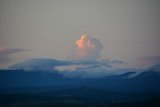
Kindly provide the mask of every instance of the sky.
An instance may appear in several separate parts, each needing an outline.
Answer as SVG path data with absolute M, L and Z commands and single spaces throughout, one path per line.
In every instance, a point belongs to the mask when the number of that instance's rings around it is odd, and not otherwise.
M 64 60 L 68 60 L 68 59 L 76 49 L 77 46 L 76 41 L 79 40 L 80 36 L 84 34 L 88 34 L 88 37 L 93 38 L 99 41 L 103 48 L 104 49 L 100 49 L 98 57 L 96 53 L 96 58 L 103 59 L 120 60 L 128 62 L 133 60 L 135 64 L 143 65 L 157 61 L 160 61 L 160 0 L 0 0 L 0 66 L 10 62 L 16 62 L 32 58 L 44 57 L 57 59 Z M 78 55 L 79 50 L 74 53 Z M 88 51 L 86 52 L 92 53 Z

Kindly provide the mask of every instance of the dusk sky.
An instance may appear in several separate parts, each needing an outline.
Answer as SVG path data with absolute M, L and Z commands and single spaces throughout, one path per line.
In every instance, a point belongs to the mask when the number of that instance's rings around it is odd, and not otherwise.
M 101 44 L 103 48 L 100 49 L 101 53 L 96 53 L 102 57 L 94 55 L 96 58 L 105 59 L 128 61 L 138 61 L 144 64 L 156 61 L 160 61 L 160 0 L 0 0 L 0 65 L 4 63 L 12 61 L 13 62 L 20 61 L 32 58 L 43 57 L 58 59 L 63 60 L 67 60 L 69 56 L 71 56 L 76 47 L 76 42 L 82 34 L 86 33 L 90 38 L 94 38 L 97 43 Z

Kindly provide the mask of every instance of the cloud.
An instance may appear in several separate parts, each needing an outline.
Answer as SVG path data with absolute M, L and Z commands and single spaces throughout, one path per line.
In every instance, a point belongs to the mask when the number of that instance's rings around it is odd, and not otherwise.
M 75 51 L 74 52 L 71 57 L 71 59 L 76 60 L 98 60 L 96 59 L 100 58 L 102 49 L 103 49 L 103 47 L 101 43 L 98 39 L 94 38 L 90 38 L 90 37 L 86 35 L 88 34 L 83 34 L 79 39 L 75 41 L 76 47 Z
M 12 61 L 11 55 L 25 51 L 27 50 L 25 49 L 19 49 L 13 48 L 15 49 L 9 49 L 2 47 L 0 49 L 0 66 L 3 66 L 8 63 Z
M 113 61 L 109 61 L 113 64 L 120 64 L 124 63 L 124 61 L 116 60 L 111 60 Z
M 32 59 L 24 61 L 20 63 L 15 64 L 8 69 L 22 69 L 25 71 L 43 71 L 48 72 L 46 71 L 52 72 L 56 72 L 60 74 L 65 77 L 72 78 L 96 78 L 109 76 L 114 75 L 119 75 L 123 73 L 130 72 L 135 72 L 139 71 L 135 69 L 121 68 L 117 68 L 116 66 L 124 63 L 123 61 L 115 60 L 104 60 L 84 61 L 79 60 L 77 61 L 63 61 L 47 58 L 40 58 L 36 59 Z
M 130 72 L 134 70 L 132 69 L 116 68 L 117 65 L 125 63 L 123 61 L 113 60 L 99 60 L 97 61 L 74 61 L 69 63 L 71 64 L 67 65 L 63 65 L 57 66 L 54 68 L 59 71 L 64 77 L 75 78 L 75 77 L 82 78 L 96 78 L 109 76 L 114 75 L 118 75 L 126 72 Z
M 56 69 L 60 71 L 58 72 L 61 73 L 64 77 L 73 78 L 96 78 L 105 77 L 109 76 L 118 75 L 129 72 L 135 72 L 135 73 L 140 71 L 139 69 L 123 68 L 115 68 L 103 66 L 92 67 L 95 65 L 71 65 L 69 66 L 58 66 L 60 67 Z
M 9 67 L 9 69 L 13 69 L 14 70 L 19 69 L 23 69 L 25 71 L 53 71 L 55 66 L 59 66 L 70 65 L 71 62 L 67 61 L 63 61 L 49 58 L 34 58 L 32 59 L 26 60 L 19 63 L 13 65 Z

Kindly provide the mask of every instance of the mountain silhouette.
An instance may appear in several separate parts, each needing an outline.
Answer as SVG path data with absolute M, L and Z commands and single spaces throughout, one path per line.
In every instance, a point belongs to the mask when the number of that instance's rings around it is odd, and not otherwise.
M 62 88 L 74 88 L 83 86 L 93 88 L 109 90 L 109 89 L 113 90 L 122 91 L 154 91 L 159 92 L 160 90 L 160 84 L 159 86 L 160 80 L 160 73 L 153 71 L 145 71 L 134 77 L 130 77 L 130 75 L 134 74 L 136 72 L 129 72 L 118 75 L 104 77 L 98 78 L 67 78 L 62 75 L 59 71 L 50 72 L 38 71 L 31 71 L 29 72 L 21 70 L 0 70 L 0 88 L 15 87 L 30 87 L 45 86 L 49 86 Z

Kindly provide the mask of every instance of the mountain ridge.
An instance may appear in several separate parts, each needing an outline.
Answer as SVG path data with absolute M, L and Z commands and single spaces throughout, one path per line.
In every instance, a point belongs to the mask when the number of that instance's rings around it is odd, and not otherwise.
M 121 91 L 159 91 L 160 89 L 160 84 L 159 86 L 160 78 L 160 74 L 156 72 L 152 71 L 143 72 L 135 77 L 133 78 L 129 78 L 127 77 L 131 75 L 135 73 L 134 72 L 130 72 L 124 73 L 120 75 L 109 76 L 105 77 L 97 78 L 69 78 L 65 77 L 60 73 L 58 71 L 52 72 L 46 72 L 40 71 L 28 72 L 21 70 L 0 70 L 0 88 L 15 87 L 26 87 L 49 86 L 54 86 L 67 88 L 71 87 L 73 88 L 82 86 L 100 89 L 109 89 Z

